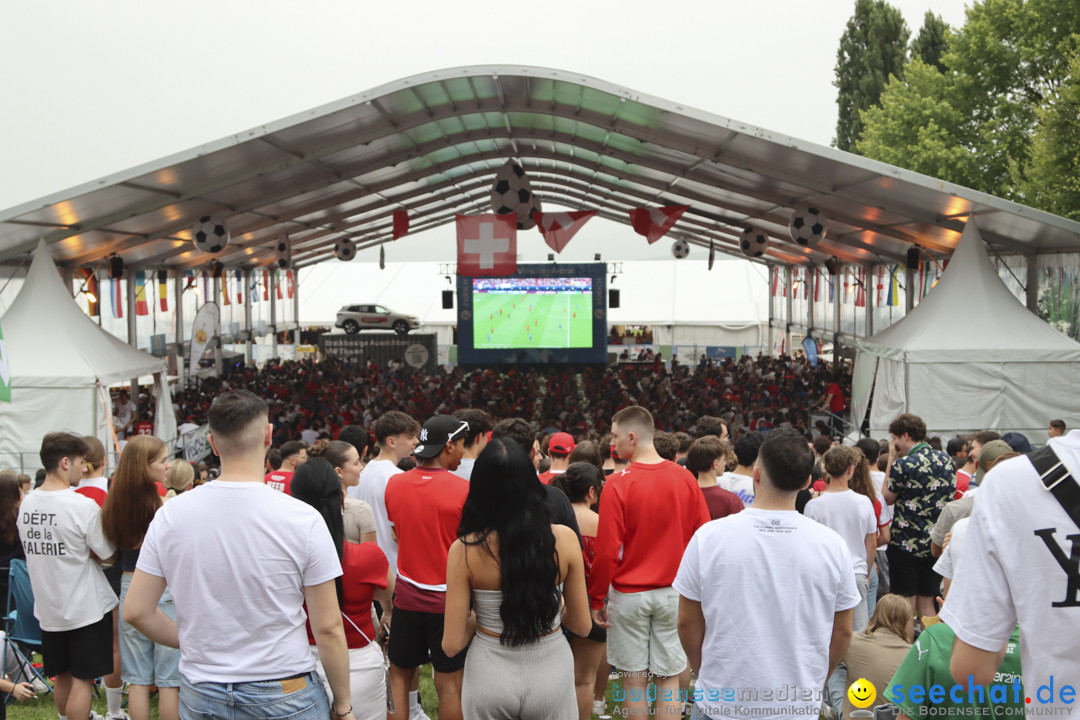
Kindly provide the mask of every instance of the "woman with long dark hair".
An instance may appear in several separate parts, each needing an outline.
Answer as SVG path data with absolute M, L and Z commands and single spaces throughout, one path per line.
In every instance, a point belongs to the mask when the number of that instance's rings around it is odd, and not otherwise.
M 168 448 L 160 439 L 147 435 L 136 435 L 128 441 L 122 453 L 102 510 L 102 528 L 106 537 L 118 548 L 123 572 L 120 598 L 119 633 L 123 680 L 128 683 L 128 710 L 132 720 L 149 720 L 151 687 L 156 685 L 159 693 L 158 712 L 161 720 L 178 720 L 180 675 L 178 668 L 179 650 L 154 643 L 123 619 L 123 607 L 145 534 L 162 502 L 157 485 L 165 483 L 170 465 Z M 175 606 L 167 589 L 158 604 L 158 608 L 175 621 Z
M 9 564 L 12 559 L 26 559 L 16 523 L 22 496 L 20 485 L 15 472 L 11 470 L 0 470 L 0 603 L 6 602 L 9 577 Z
M 378 600 L 385 610 L 392 609 L 393 576 L 385 555 L 375 542 L 355 543 L 346 541 L 342 512 L 342 488 L 341 479 L 334 466 L 323 457 L 313 457 L 298 467 L 293 477 L 290 490 L 293 497 L 313 507 L 324 519 L 341 561 L 343 574 L 336 582 L 350 660 L 350 676 L 353 710 L 356 720 L 383 720 L 386 716 L 386 692 L 383 657 L 378 645 L 372 619 L 372 599 Z M 326 677 L 309 625 L 308 632 L 311 651 L 317 662 L 317 671 L 326 684 Z M 390 613 L 384 612 L 383 623 L 389 623 Z
M 561 525 L 551 525 L 543 490 L 527 453 L 509 438 L 493 439 L 476 460 L 456 542 L 449 549 L 443 651 L 453 657 L 472 642 L 465 666 L 462 693 L 463 716 L 480 720 L 500 718 L 576 720 L 578 712 L 574 691 L 573 657 L 559 623 L 575 634 L 586 636 L 591 628 L 581 550 L 575 532 Z

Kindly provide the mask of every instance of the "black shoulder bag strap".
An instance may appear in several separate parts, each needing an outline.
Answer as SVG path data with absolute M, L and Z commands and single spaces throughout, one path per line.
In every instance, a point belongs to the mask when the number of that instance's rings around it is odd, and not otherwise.
M 1029 454 L 1028 458 L 1032 463 L 1039 474 L 1043 487 L 1054 496 L 1076 525 L 1080 528 L 1080 487 L 1051 447 L 1048 445 Z

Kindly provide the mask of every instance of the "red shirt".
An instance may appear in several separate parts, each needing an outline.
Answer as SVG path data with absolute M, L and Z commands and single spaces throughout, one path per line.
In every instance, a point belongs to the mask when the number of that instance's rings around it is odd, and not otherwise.
M 456 539 L 462 515 L 462 510 L 469 488 L 468 481 L 441 468 L 418 467 L 410 471 L 393 475 L 388 482 L 384 496 L 388 520 L 393 524 L 398 540 L 397 574 L 404 581 L 423 590 L 445 593 L 448 549 Z M 400 607 L 409 610 L 430 611 L 426 608 Z
M 734 514 L 744 509 L 744 504 L 740 497 L 734 493 L 718 486 L 701 487 L 702 493 L 705 499 L 711 520 L 715 520 Z
M 134 434 L 139 435 L 153 435 L 154 429 L 154 424 L 146 421 L 141 421 L 134 426 Z
M 955 499 L 960 499 L 967 491 L 970 485 L 971 475 L 962 470 L 958 470 L 956 476 L 956 488 Z
M 83 495 L 95 501 L 99 506 L 99 508 L 103 508 L 108 492 L 97 487 L 87 486 L 82 487 L 76 488 L 75 492 Z
M 546 485 L 550 484 L 551 481 L 556 475 L 561 474 L 561 471 L 557 472 L 552 471 L 548 471 L 539 475 L 539 479 L 542 484 Z
M 842 393 L 838 384 L 834 382 L 827 387 L 826 393 L 831 395 L 829 406 L 829 411 L 835 414 L 840 413 L 844 410 L 844 403 Z
M 374 543 L 357 544 L 344 541 L 343 548 L 342 567 L 343 573 L 342 580 L 344 600 L 344 613 L 349 619 L 342 618 L 348 649 L 358 649 L 367 646 L 368 642 L 353 625 L 354 624 L 371 640 L 375 640 L 375 631 L 371 617 L 371 608 L 375 589 L 388 587 L 387 573 L 388 569 L 388 561 L 382 550 Z M 315 645 L 309 622 L 307 628 L 309 644 Z
M 638 592 L 670 586 L 676 575 L 685 548 L 697 528 L 710 520 L 708 506 L 695 478 L 689 471 L 673 462 L 665 460 L 657 464 L 632 463 L 624 470 L 609 476 L 601 497 L 596 554 L 588 584 L 590 605 L 594 610 L 602 607 L 610 585 L 620 592 Z
M 287 495 L 291 495 L 291 483 L 294 472 L 280 469 L 267 474 L 264 479 L 265 484 L 274 489 Z

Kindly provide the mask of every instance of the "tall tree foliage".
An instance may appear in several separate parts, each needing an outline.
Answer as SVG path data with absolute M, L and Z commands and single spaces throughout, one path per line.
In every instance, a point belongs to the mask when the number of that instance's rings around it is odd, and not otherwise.
M 835 142 L 836 146 L 842 150 L 855 151 L 855 144 L 862 132 L 861 112 L 877 104 L 881 94 L 892 75 L 902 77 L 910 32 L 899 10 L 882 0 L 856 0 L 855 10 L 841 38 L 837 58 L 835 85 L 838 89 L 839 114 Z
M 1058 89 L 1056 101 L 1042 108 L 1039 113 L 1039 126 L 1034 139 L 1031 161 L 1026 176 L 1024 189 L 1027 201 L 1032 205 L 1080 221 L 1080 55 L 1071 59 L 1070 72 Z
M 925 64 L 934 66 L 940 71 L 946 71 L 942 58 L 947 48 L 947 40 L 948 26 L 940 16 L 928 10 L 924 17 L 924 22 L 917 35 L 911 44 L 911 59 L 919 59 Z

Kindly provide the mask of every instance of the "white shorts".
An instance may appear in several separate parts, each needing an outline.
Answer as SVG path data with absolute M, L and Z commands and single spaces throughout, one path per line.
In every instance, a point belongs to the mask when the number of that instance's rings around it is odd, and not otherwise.
M 687 668 L 687 659 L 678 636 L 677 627 L 679 593 L 670 586 L 636 593 L 622 593 L 612 588 L 609 595 L 607 653 L 609 662 L 622 672 L 650 671 L 654 675 L 667 677 L 680 674 Z

